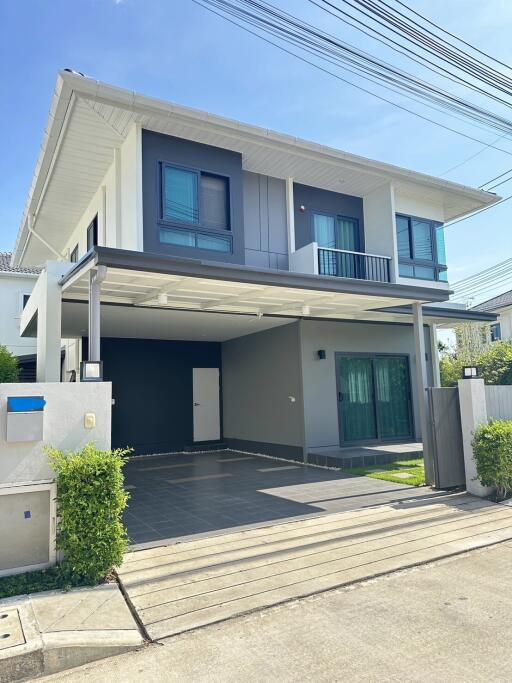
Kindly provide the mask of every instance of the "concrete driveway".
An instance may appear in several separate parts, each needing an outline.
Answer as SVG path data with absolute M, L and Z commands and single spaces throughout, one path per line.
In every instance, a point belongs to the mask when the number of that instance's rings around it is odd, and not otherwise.
M 131 541 L 141 546 L 152 546 L 192 537 L 211 535 L 244 528 L 379 505 L 390 504 L 405 500 L 441 495 L 428 488 L 417 488 L 402 484 L 395 484 L 366 477 L 357 477 L 330 470 L 230 451 L 137 458 L 130 460 L 125 469 L 126 483 L 132 497 L 124 517 Z

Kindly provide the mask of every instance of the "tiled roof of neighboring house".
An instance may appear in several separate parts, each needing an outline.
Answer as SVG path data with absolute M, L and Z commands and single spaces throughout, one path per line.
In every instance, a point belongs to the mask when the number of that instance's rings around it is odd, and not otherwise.
M 11 259 L 12 253 L 8 252 L 0 252 L 0 272 L 8 272 L 24 274 L 38 274 L 41 272 L 41 268 L 31 267 L 11 267 Z
M 512 290 L 508 291 L 490 299 L 484 302 L 473 307 L 473 310 L 482 311 L 494 311 L 503 308 L 507 307 L 512 306 Z

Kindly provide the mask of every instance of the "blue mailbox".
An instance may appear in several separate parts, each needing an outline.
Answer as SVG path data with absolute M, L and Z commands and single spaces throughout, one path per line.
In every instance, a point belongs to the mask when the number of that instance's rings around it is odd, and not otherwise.
M 44 416 L 44 410 L 46 402 L 43 396 L 13 396 L 7 398 L 7 431 L 6 438 L 7 442 L 41 441 L 43 438 Z

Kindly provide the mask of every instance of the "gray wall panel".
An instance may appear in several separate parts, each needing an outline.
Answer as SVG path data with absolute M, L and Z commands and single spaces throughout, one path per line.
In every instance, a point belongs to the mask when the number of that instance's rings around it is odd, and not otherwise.
M 249 335 L 222 343 L 223 426 L 225 438 L 302 447 L 304 428 L 298 326 L 295 322 L 273 329 Z M 295 397 L 295 402 L 290 401 L 289 396 Z
M 243 171 L 244 204 L 244 219 L 246 258 L 247 265 L 262 266 L 268 268 L 288 269 L 288 260 L 285 183 L 283 180 Z M 257 256 L 255 252 L 260 252 L 261 256 Z
M 420 428 L 415 381 L 415 358 L 413 329 L 412 325 L 362 323 L 302 320 L 301 324 L 305 416 L 306 424 L 306 441 L 309 448 L 339 445 L 338 408 L 335 363 L 335 352 L 404 354 L 409 356 L 413 403 L 414 423 L 417 438 L 420 438 Z M 425 348 L 430 350 L 429 329 L 425 328 Z M 326 350 L 326 360 L 319 360 L 317 354 L 318 349 Z M 432 382 L 431 360 L 429 356 L 428 363 L 428 382 Z

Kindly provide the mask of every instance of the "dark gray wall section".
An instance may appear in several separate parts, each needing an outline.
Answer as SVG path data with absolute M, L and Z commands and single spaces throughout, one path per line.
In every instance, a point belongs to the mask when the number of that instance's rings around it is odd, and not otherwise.
M 304 439 L 304 421 L 298 328 L 297 322 L 225 342 L 222 347 L 223 418 L 224 438 L 243 442 L 290 446 L 294 452 L 301 452 Z M 283 448 L 283 454 L 289 452 L 290 448 Z M 289 396 L 295 396 L 295 402 L 290 401 Z
M 244 246 L 242 168 L 242 159 L 239 153 L 149 131 L 143 129 L 142 134 L 143 209 L 144 251 L 182 256 L 205 260 L 229 262 L 243 264 L 245 260 Z M 233 236 L 233 253 L 229 254 L 207 250 L 163 244 L 159 242 L 159 165 L 162 161 L 230 177 L 231 223 L 231 232 Z
M 250 266 L 288 270 L 288 263 L 287 227 L 286 220 L 286 195 L 285 182 L 279 179 L 243 171 L 245 248 L 246 264 Z
M 364 251 L 364 230 L 363 199 L 299 184 L 294 184 L 294 204 L 296 248 L 298 249 L 313 241 L 313 215 L 315 211 L 333 214 L 358 219 L 361 235 L 361 251 Z M 302 205 L 306 208 L 304 214 L 299 210 Z
M 112 410 L 112 447 L 133 447 L 135 455 L 178 451 L 193 443 L 193 399 L 192 368 L 197 367 L 221 367 L 220 343 L 211 342 L 176 341 L 110 338 L 102 338 L 101 343 L 101 356 L 103 361 L 104 379 L 112 382 L 112 395 L 115 400 Z M 87 340 L 85 337 L 82 350 L 83 358 L 87 357 Z

